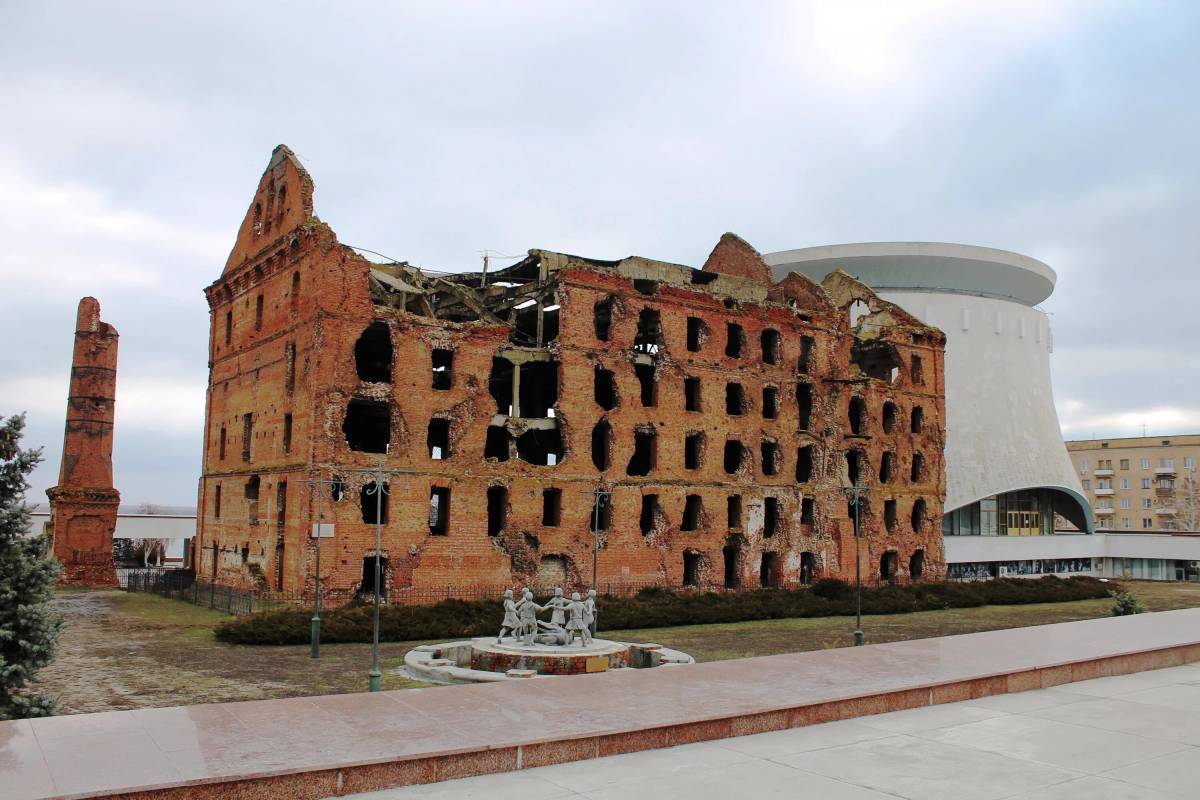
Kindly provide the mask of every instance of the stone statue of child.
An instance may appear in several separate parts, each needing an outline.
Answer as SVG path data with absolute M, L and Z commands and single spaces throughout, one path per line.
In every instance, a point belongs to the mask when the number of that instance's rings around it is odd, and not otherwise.
M 584 603 L 584 619 L 589 629 L 591 635 L 594 639 L 597 633 L 597 620 L 596 599 L 597 593 L 594 588 L 588 590 L 587 597 Z
M 504 615 L 497 641 L 497 645 L 501 642 L 506 632 L 510 635 L 517 635 L 520 625 L 517 606 L 513 600 L 513 591 L 507 588 L 504 593 L 503 605 L 504 611 Z
M 585 604 L 581 601 L 579 592 L 573 592 L 568 608 L 570 618 L 566 625 L 566 629 L 570 637 L 568 644 L 573 643 L 577 633 L 580 637 L 585 647 L 591 643 L 591 635 L 585 620 Z
M 552 610 L 550 625 L 553 627 L 564 628 L 566 623 L 566 610 L 569 605 L 569 601 L 564 597 L 564 593 L 562 587 L 557 587 L 553 596 L 546 606 Z
M 521 637 L 523 644 L 528 645 L 534 644 L 534 638 L 538 631 L 537 613 L 544 610 L 546 606 L 541 606 L 534 602 L 532 591 L 526 587 L 521 603 L 517 606 L 520 622 Z

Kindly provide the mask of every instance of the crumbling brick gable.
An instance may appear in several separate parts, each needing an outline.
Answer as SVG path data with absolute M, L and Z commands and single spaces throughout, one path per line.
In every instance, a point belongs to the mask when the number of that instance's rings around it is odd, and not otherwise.
M 739 277 L 770 287 L 774 282 L 771 271 L 759 252 L 737 235 L 727 232 L 721 236 L 702 268 L 706 272 L 716 272 Z

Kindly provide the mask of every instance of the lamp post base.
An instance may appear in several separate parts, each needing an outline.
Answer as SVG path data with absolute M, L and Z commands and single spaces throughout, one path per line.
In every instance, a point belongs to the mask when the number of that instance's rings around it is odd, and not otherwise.
M 320 616 L 314 615 L 311 620 L 311 639 L 310 658 L 314 659 L 319 658 L 320 622 Z
M 369 684 L 369 692 L 377 692 L 381 691 L 381 673 L 379 669 L 374 667 L 368 672 Z
M 864 643 L 864 635 L 862 629 L 856 629 L 854 632 L 854 646 L 862 646 Z

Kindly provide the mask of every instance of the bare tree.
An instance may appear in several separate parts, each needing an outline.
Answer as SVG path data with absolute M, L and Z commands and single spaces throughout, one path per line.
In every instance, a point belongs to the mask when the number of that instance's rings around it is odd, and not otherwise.
M 143 567 L 148 567 L 152 561 L 161 566 L 164 562 L 167 543 L 166 539 L 145 538 L 147 539 L 130 539 L 134 557 L 142 561 Z
M 1200 532 L 1200 480 L 1193 476 L 1185 476 L 1176 483 L 1175 495 L 1173 501 L 1166 501 L 1172 504 L 1175 510 L 1174 517 L 1168 522 L 1167 529 L 1175 531 Z

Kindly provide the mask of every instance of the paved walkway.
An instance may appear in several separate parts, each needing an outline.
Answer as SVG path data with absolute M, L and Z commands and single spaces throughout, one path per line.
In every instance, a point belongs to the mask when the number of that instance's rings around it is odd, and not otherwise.
M 600 800 L 638 798 L 701 800 L 780 798 L 819 798 L 823 800 L 885 800 L 897 798 L 971 800 L 1179 800 L 1200 798 L 1200 665 L 1188 665 L 1123 676 L 1102 678 L 1045 689 L 876 715 L 794 729 L 525 770 L 349 796 L 353 800 Z
M 0 723 L 0 796 L 7 800 L 117 796 L 151 800 L 224 800 L 229 797 L 304 800 L 533 768 L 809 726 L 876 714 L 1053 687 L 1066 683 L 1200 662 L 1200 609 L 1183 610 L 910 641 L 643 670 L 476 685 L 98 713 Z M 997 780 L 988 770 L 970 768 L 955 773 L 957 782 L 973 787 Z M 909 770 L 915 776 L 936 774 L 943 764 L 917 762 Z M 886 740 L 874 760 L 894 772 Z M 1001 731 L 994 738 L 1018 746 L 1023 736 Z M 589 765 L 574 763 L 558 771 L 587 773 Z M 847 766 L 867 776 L 873 766 Z

